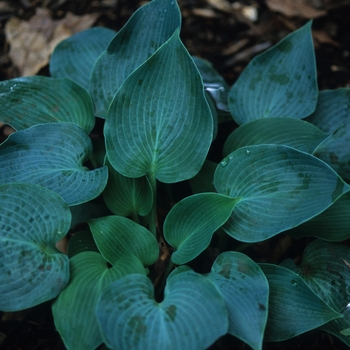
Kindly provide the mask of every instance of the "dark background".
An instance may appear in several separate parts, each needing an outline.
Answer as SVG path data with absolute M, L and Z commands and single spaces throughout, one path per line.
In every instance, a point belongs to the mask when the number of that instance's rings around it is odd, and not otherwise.
M 274 44 L 291 32 L 299 28 L 309 20 L 313 19 L 313 33 L 317 65 L 317 71 L 320 90 L 342 87 L 350 87 L 350 0 L 239 0 L 178 0 L 183 16 L 181 38 L 191 54 L 210 60 L 231 86 L 242 70 L 253 57 Z M 60 29 L 71 34 L 83 26 L 97 25 L 119 30 L 138 7 L 147 2 L 134 0 L 9 0 L 0 2 L 0 80 L 10 79 L 23 75 L 24 65 L 17 65 L 10 52 L 11 46 L 25 47 L 28 38 L 17 33 L 14 39 L 10 39 L 8 22 L 18 18 L 18 26 L 32 22 L 31 30 L 41 32 L 45 27 L 46 46 L 30 45 L 24 55 L 28 55 L 42 54 L 53 41 L 55 28 L 61 24 Z M 49 302 L 32 309 L 15 313 L 0 313 L 0 349 L 16 350 L 43 349 L 64 349 L 64 345 L 54 327 L 51 315 Z M 256 261 L 278 263 L 288 256 L 299 263 L 304 248 L 311 239 L 295 240 L 283 234 L 272 239 L 256 244 L 246 252 Z M 313 331 L 285 342 L 265 344 L 263 349 L 347 349 L 344 345 L 331 335 L 318 331 Z M 230 336 L 225 336 L 214 344 L 210 349 L 250 349 L 246 345 Z M 0 123 L 0 141 L 12 130 Z M 48 66 L 44 63 L 34 74 L 48 75 Z M 68 13 L 74 14 L 74 20 L 66 21 Z M 44 9 L 45 17 L 37 16 Z

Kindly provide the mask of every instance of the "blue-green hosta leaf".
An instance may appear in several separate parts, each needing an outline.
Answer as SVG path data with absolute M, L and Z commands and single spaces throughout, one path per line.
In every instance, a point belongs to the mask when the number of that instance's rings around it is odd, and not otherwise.
M 317 150 L 316 155 L 326 162 L 336 170 L 340 176 L 349 180 L 350 180 L 350 88 L 340 88 L 340 89 L 320 91 L 316 110 L 308 119 L 322 130 L 328 133 L 334 131 L 339 128 L 339 130 Z
M 331 136 L 323 132 L 312 124 L 299 119 L 284 117 L 286 118 L 277 118 L 265 118 L 252 121 L 242 125 L 235 130 L 227 139 L 224 146 L 223 154 L 225 156 L 237 149 L 245 146 L 259 144 L 280 144 L 292 147 L 305 152 L 313 154 L 317 147 Z
M 209 160 L 205 160 L 205 161 L 201 169 L 197 175 L 189 180 L 190 185 L 193 192 L 193 193 L 212 192 L 216 192 L 216 190 L 213 184 L 213 180 L 215 171 L 218 164 Z
M 206 91 L 208 92 L 215 103 L 217 109 L 221 111 L 228 111 L 227 102 L 229 89 L 228 85 L 221 75 L 215 70 L 210 62 L 204 59 L 194 56 L 192 56 L 193 59 L 202 76 L 204 86 Z
M 275 265 L 265 264 L 259 264 L 265 274 L 269 283 L 270 292 L 269 297 L 269 301 L 268 320 L 266 328 L 264 340 L 273 342 L 286 340 L 316 328 L 332 320 L 343 316 L 334 310 L 315 294 L 300 276 L 294 272 L 284 267 Z
M 136 257 L 132 256 L 126 257 L 117 262 L 117 264 L 110 269 L 107 263 L 98 252 L 87 251 L 76 255 L 70 259 L 70 266 L 71 276 L 69 284 L 60 294 L 53 304 L 52 308 L 55 325 L 60 334 L 65 346 L 70 350 L 93 350 L 103 342 L 101 337 L 97 320 L 95 314 L 95 310 L 97 302 L 103 288 L 122 277 L 134 273 L 144 274 L 144 269 L 141 263 Z
M 99 252 L 90 230 L 87 229 L 87 230 L 76 232 L 70 239 L 68 243 L 67 252 L 68 257 L 71 258 L 79 253 L 87 251 L 90 251 Z
M 146 267 L 152 264 L 157 260 L 159 253 L 159 247 L 157 241 L 152 233 L 142 226 L 127 218 L 119 216 L 109 216 L 91 220 L 88 223 L 96 243 L 101 253 L 107 261 L 114 265 L 117 261 L 125 256 L 135 255 Z
M 305 249 L 301 265 L 297 267 L 299 274 L 308 285 L 329 307 L 343 315 L 342 319 L 338 317 L 320 328 L 333 334 L 350 346 L 350 341 L 346 331 L 350 326 L 350 269 L 349 265 L 350 259 L 350 248 L 343 245 L 316 240 L 309 244 Z
M 173 247 L 175 251 L 172 255 L 171 260 L 178 265 L 184 264 L 192 260 L 207 248 L 214 232 L 224 224 L 228 219 L 237 201 L 236 199 L 216 193 L 201 193 L 186 198 L 177 203 L 168 214 L 164 223 L 164 236 L 168 243 Z
M 95 122 L 94 109 L 91 97 L 86 90 L 74 82 L 68 79 L 62 79 L 39 76 L 31 76 L 12 79 L 0 82 L 0 102 L 1 106 L 0 113 L 0 121 L 10 125 L 17 130 L 22 130 L 37 124 L 57 122 L 69 122 L 77 124 L 88 133 L 93 129 Z
M 28 308 L 40 304 L 57 296 L 69 281 L 69 269 L 68 258 L 55 248 L 55 244 L 69 231 L 71 215 L 67 205 L 58 194 L 38 185 L 22 184 L 9 184 L 0 186 L 0 311 L 14 311 Z
M 133 216 L 138 214 L 142 216 L 145 216 L 149 214 L 151 210 L 153 201 L 153 194 L 152 189 L 146 177 L 136 178 L 129 178 L 122 175 L 113 168 L 107 159 L 105 163 L 108 167 L 109 175 L 107 185 L 103 193 L 104 200 L 109 209 L 116 215 L 125 216 Z
M 213 140 L 216 138 L 218 130 L 218 114 L 216 106 L 214 102 L 209 93 L 210 92 L 205 91 L 205 96 L 212 115 L 213 125 Z
M 139 274 L 128 275 L 109 285 L 102 293 L 97 306 L 97 316 L 102 330 L 105 343 L 109 348 L 121 350 L 153 349 L 182 350 L 206 349 L 218 338 L 226 333 L 228 328 L 228 318 L 224 299 L 211 281 L 207 278 L 190 270 L 179 272 L 177 268 L 168 278 L 164 293 L 164 300 L 158 304 L 154 298 L 154 288 L 149 278 Z
M 70 205 L 76 205 L 91 200 L 99 195 L 103 190 L 107 182 L 108 172 L 106 167 L 100 168 L 90 171 L 82 165 L 87 159 L 92 150 L 91 141 L 86 133 L 77 125 L 69 123 L 48 123 L 34 126 L 11 134 L 7 140 L 0 145 L 0 184 L 15 182 L 39 184 L 56 192 Z
M 154 55 L 129 76 L 115 96 L 109 110 L 105 125 L 105 131 L 107 155 L 110 162 L 115 169 L 124 176 L 135 178 L 147 175 L 166 183 L 176 182 L 191 178 L 198 173 L 204 161 L 211 143 L 213 131 L 213 123 L 211 113 L 205 98 L 200 75 L 186 49 L 180 41 L 178 30 Z
M 50 73 L 52 77 L 64 78 L 69 78 L 81 85 L 86 89 L 89 89 L 90 78 L 92 70 L 97 59 L 106 49 L 109 43 L 115 35 L 116 31 L 107 28 L 99 27 L 93 27 L 75 34 L 62 41 L 55 47 L 50 60 Z
M 229 155 L 218 166 L 214 176 L 214 184 L 218 192 L 234 198 L 242 198 L 235 207 L 230 218 L 223 227 L 228 234 L 241 241 L 250 242 L 262 241 L 308 220 L 325 210 L 344 193 L 349 191 L 350 186 L 345 183 L 326 163 L 311 155 L 283 145 L 254 145 L 240 148 Z
M 295 237 L 301 237 L 310 236 L 317 237 L 330 242 L 339 242 L 350 238 L 350 192 L 348 192 L 343 195 L 325 211 L 308 221 L 299 226 L 294 230 L 288 232 L 288 235 Z
M 266 117 L 284 117 L 303 118 L 315 111 L 318 95 L 315 58 L 311 33 L 311 21 L 307 24 L 290 34 L 270 49 L 251 60 L 229 92 L 228 105 L 234 120 L 239 124 Z
M 140 8 L 135 12 L 126 24 L 117 34 L 109 44 L 106 51 L 100 56 L 93 69 L 90 84 L 90 92 L 94 99 L 97 116 L 104 118 L 114 95 L 128 76 L 157 50 L 174 32 L 181 24 L 181 15 L 176 0 L 153 0 Z
M 245 255 L 237 252 L 224 252 L 217 257 L 208 276 L 218 288 L 226 301 L 229 317 L 229 327 L 228 332 L 245 342 L 254 350 L 262 348 L 263 337 L 267 319 L 269 287 L 266 277 L 258 265 Z

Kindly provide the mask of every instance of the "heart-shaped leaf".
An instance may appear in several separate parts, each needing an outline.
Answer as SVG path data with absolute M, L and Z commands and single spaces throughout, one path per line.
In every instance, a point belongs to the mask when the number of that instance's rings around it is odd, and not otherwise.
M 115 266 L 109 268 L 107 263 L 100 254 L 91 251 L 87 251 L 76 255 L 70 259 L 70 266 L 71 276 L 69 284 L 60 294 L 53 304 L 52 308 L 55 324 L 67 349 L 78 350 L 93 350 L 103 342 L 100 333 L 95 313 L 97 301 L 104 287 L 124 276 L 133 273 L 144 273 L 145 271 L 140 261 L 135 256 L 130 256 L 120 260 Z
M 75 34 L 62 41 L 55 47 L 50 60 L 50 73 L 52 77 L 64 78 L 70 78 L 82 86 L 86 89 L 89 89 L 90 78 L 92 70 L 97 59 L 106 49 L 109 43 L 115 35 L 116 31 L 107 28 L 99 27 L 93 27 Z
M 92 150 L 91 141 L 86 133 L 77 125 L 69 123 L 50 123 L 39 125 L 11 134 L 7 140 L 0 145 L 0 184 L 15 182 L 39 184 L 56 192 L 70 205 L 76 205 L 90 200 L 98 196 L 103 190 L 107 182 L 108 172 L 106 167 L 100 168 L 90 171 L 82 165 L 87 159 Z
M 170 245 L 176 250 L 172 255 L 171 259 L 176 265 L 184 264 L 192 260 L 207 248 L 214 232 L 224 224 L 228 219 L 233 209 L 237 202 L 235 199 L 216 193 L 203 193 L 184 198 L 173 207 L 166 218 L 163 229 L 165 238 Z
M 229 155 L 218 166 L 214 176 L 214 184 L 218 192 L 233 198 L 242 198 L 235 207 L 230 218 L 223 227 L 226 232 L 236 239 L 247 242 L 261 241 L 300 224 L 319 214 L 326 209 L 344 193 L 349 191 L 350 187 L 324 162 L 311 155 L 283 145 L 254 145 L 240 148 Z
M 39 76 L 32 76 L 30 77 L 23 77 L 0 82 L 0 103 L 2 107 L 0 110 L 0 121 L 10 125 L 17 130 L 21 130 L 39 124 L 57 122 L 69 122 L 77 124 L 88 133 L 93 129 L 95 122 L 94 109 L 91 97 L 84 88 L 69 79 L 62 79 Z
M 342 315 L 331 308 L 313 292 L 300 276 L 294 272 L 284 267 L 275 265 L 265 264 L 259 264 L 265 274 L 269 283 L 270 292 L 269 301 L 268 320 L 265 333 L 265 341 L 273 341 L 273 342 L 286 340 L 316 328 L 336 318 L 342 317 Z
M 62 239 L 69 230 L 71 215 L 67 205 L 58 194 L 38 185 L 22 184 L 0 185 L 0 307 L 1 311 L 15 311 L 25 309 L 40 304 L 57 296 L 69 281 L 69 273 L 68 258 L 55 248 L 55 243 Z
M 350 94 L 350 88 L 339 88 L 341 89 L 329 90 L 320 91 L 316 111 L 307 119 L 309 120 L 322 130 L 328 133 L 333 132 L 338 129 L 332 137 L 328 140 L 317 150 L 316 155 L 326 162 L 336 170 L 340 176 L 349 180 L 350 180 Z
M 150 279 L 143 275 L 138 274 L 128 275 L 109 285 L 102 293 L 97 306 L 97 315 L 103 334 L 104 341 L 109 348 L 121 350 L 134 349 L 156 349 L 179 350 L 206 349 L 218 338 L 227 332 L 228 322 L 227 312 L 224 299 L 211 281 L 207 278 L 190 270 L 179 272 L 177 268 L 168 278 L 164 293 L 164 300 L 158 304 L 154 298 L 154 289 Z
M 299 226 L 295 230 L 288 231 L 288 235 L 295 237 L 301 237 L 310 236 L 317 237 L 330 242 L 339 242 L 350 238 L 350 192 L 347 192 L 339 198 L 339 199 L 323 212 L 315 217 Z
M 311 21 L 304 26 L 290 34 L 270 49 L 252 59 L 248 65 L 243 71 L 229 92 L 228 105 L 234 120 L 239 124 L 266 117 L 284 117 L 303 118 L 311 114 L 315 110 L 318 96 L 315 57 L 311 33 Z
M 297 267 L 298 273 L 318 297 L 324 301 L 329 307 L 343 315 L 341 318 L 336 318 L 320 328 L 333 334 L 350 346 L 350 341 L 346 331 L 350 326 L 350 307 L 349 303 L 350 297 L 350 249 L 344 245 L 317 240 L 310 243 L 305 249 L 301 265 Z
M 264 274 L 258 265 L 245 255 L 237 252 L 224 252 L 217 257 L 208 276 L 218 288 L 226 301 L 229 317 L 229 328 L 228 332 L 245 342 L 253 349 L 261 349 L 267 318 L 269 287 L 268 283 Z
M 126 256 L 135 255 L 146 267 L 152 264 L 157 260 L 159 253 L 159 248 L 158 243 L 152 233 L 142 226 L 127 218 L 119 216 L 108 216 L 88 221 L 89 226 L 100 252 L 107 261 L 113 265 L 119 260 Z
M 280 144 L 292 147 L 305 152 L 313 154 L 317 147 L 331 136 L 323 132 L 312 124 L 298 119 L 285 117 L 286 118 L 276 118 L 265 118 L 252 121 L 242 125 L 235 130 L 227 139 L 225 143 L 223 152 L 225 156 L 237 149 L 248 145 L 265 144 Z
M 205 98 L 200 75 L 186 49 L 180 41 L 178 30 L 172 37 L 151 57 L 131 75 L 126 80 L 115 96 L 109 110 L 105 125 L 105 131 L 107 155 L 110 162 L 115 169 L 124 176 L 135 178 L 146 175 L 166 183 L 176 182 L 191 178 L 198 173 L 204 161 L 211 143 L 213 131 L 213 123 L 211 113 Z
M 90 87 L 90 92 L 94 99 L 97 116 L 104 118 L 114 95 L 128 76 L 154 53 L 174 32 L 181 24 L 181 15 L 176 1 L 172 0 L 153 0 L 140 8 L 135 12 L 126 24 L 117 34 L 109 44 L 106 51 L 100 56 L 96 63 L 92 72 Z
M 114 214 L 122 216 L 134 216 L 138 215 L 145 216 L 149 214 L 151 210 L 153 202 L 153 194 L 152 189 L 146 177 L 136 178 L 129 178 L 122 175 L 115 170 L 111 165 L 107 159 L 105 163 L 108 167 L 109 175 L 107 185 L 103 193 L 103 197 L 105 202 L 108 207 Z

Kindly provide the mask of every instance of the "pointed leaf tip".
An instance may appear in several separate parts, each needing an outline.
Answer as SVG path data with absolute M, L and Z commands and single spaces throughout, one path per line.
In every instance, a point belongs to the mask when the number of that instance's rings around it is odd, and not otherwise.
M 105 126 L 107 156 L 113 167 L 124 176 L 135 178 L 147 175 L 166 183 L 176 182 L 191 178 L 197 174 L 203 164 L 211 143 L 213 131 L 213 122 L 210 110 L 205 98 L 202 81 L 198 71 L 186 49 L 180 40 L 177 31 L 173 36 L 163 45 L 141 66 L 129 76 L 117 93 L 110 106 Z M 174 86 L 182 87 L 174 90 Z
M 291 117 L 300 119 L 309 115 L 315 110 L 318 96 L 315 56 L 312 39 L 310 22 L 287 36 L 274 46 L 251 60 L 229 92 L 228 104 L 230 112 L 237 123 L 242 124 L 257 119 L 267 117 Z

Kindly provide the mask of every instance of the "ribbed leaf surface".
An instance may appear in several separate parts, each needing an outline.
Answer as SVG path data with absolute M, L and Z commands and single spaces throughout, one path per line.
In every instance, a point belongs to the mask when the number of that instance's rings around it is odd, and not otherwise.
M 234 119 L 239 125 L 257 119 L 268 117 L 284 117 L 303 118 L 311 114 L 315 110 L 318 96 L 315 57 L 311 33 L 311 21 L 287 36 L 274 46 L 251 60 L 231 89 L 229 93 L 228 103 L 229 109 Z
M 15 311 L 25 309 L 40 304 L 57 296 L 69 281 L 69 268 L 67 256 L 59 252 L 55 247 L 55 243 L 62 239 L 69 230 L 71 216 L 68 206 L 59 195 L 41 186 L 28 184 L 9 184 L 0 186 L 0 311 Z
M 21 130 L 39 124 L 57 122 L 69 122 L 77 124 L 88 133 L 93 129 L 95 123 L 93 102 L 87 91 L 79 85 L 68 79 L 62 79 L 39 76 L 32 76 L 30 77 L 23 77 L 0 82 L 0 103 L 2 107 L 0 110 L 0 121 L 10 125 L 17 130 Z
M 266 277 L 258 265 L 245 255 L 237 252 L 224 252 L 217 257 L 208 276 L 219 289 L 225 300 L 229 315 L 229 333 L 237 337 L 248 344 L 254 350 L 261 349 L 267 317 L 269 289 L 269 286 Z
M 140 261 L 135 257 L 130 256 L 121 260 L 114 266 L 111 269 L 99 253 L 87 251 L 76 255 L 70 261 L 71 278 L 69 284 L 53 303 L 52 308 L 55 324 L 68 350 L 94 350 L 103 342 L 100 333 L 95 313 L 96 304 L 103 288 L 122 277 L 132 273 L 144 273 L 144 269 Z
M 126 80 L 115 96 L 109 110 L 105 125 L 105 131 L 107 155 L 110 162 L 115 169 L 124 176 L 135 178 L 147 175 L 166 183 L 176 182 L 191 178 L 198 173 L 204 161 L 211 143 L 213 131 L 213 123 L 211 113 L 205 98 L 200 75 L 187 51 L 181 42 L 177 31 L 164 45 Z
M 240 126 L 228 137 L 225 143 L 223 152 L 225 156 L 237 149 L 248 145 L 267 144 L 280 144 L 292 147 L 305 152 L 313 154 L 317 147 L 331 136 L 323 132 L 312 124 L 295 118 L 277 118 L 268 118 L 258 119 L 247 123 Z
M 99 27 L 93 27 L 75 34 L 62 41 L 55 47 L 50 60 L 50 73 L 52 77 L 63 78 L 70 78 L 88 90 L 90 82 L 90 77 L 95 63 L 98 58 L 106 49 L 109 43 L 115 35 L 116 31 L 107 28 Z
M 265 341 L 281 341 L 286 340 L 316 328 L 336 318 L 342 317 L 342 315 L 331 308 L 313 292 L 300 276 L 294 272 L 284 267 L 275 265 L 265 264 L 259 264 L 265 274 L 269 283 L 270 290 L 269 309 L 269 316 L 265 333 Z
M 7 140 L 0 145 L 0 184 L 16 182 L 38 184 L 57 192 L 70 205 L 76 205 L 90 200 L 98 196 L 103 190 L 107 182 L 108 171 L 106 167 L 100 168 L 90 171 L 83 165 L 92 150 L 91 141 L 86 133 L 77 125 L 69 123 L 51 123 L 39 125 L 11 134 Z
M 237 202 L 235 199 L 216 193 L 203 193 L 187 197 L 176 204 L 169 213 L 166 218 L 164 225 L 164 236 L 167 241 L 175 250 L 170 259 L 176 264 L 184 264 L 192 260 L 207 248 L 214 232 L 224 224 L 228 219 L 233 209 Z
M 225 158 L 218 166 L 214 176 L 214 184 L 218 192 L 233 198 L 241 199 L 237 204 L 229 219 L 223 228 L 229 235 L 241 241 L 250 242 L 262 241 L 290 228 L 294 227 L 312 218 L 326 209 L 344 193 L 348 191 L 350 187 L 325 163 L 311 155 L 283 145 L 256 145 L 243 147 L 235 151 Z
M 109 44 L 106 51 L 100 56 L 93 69 L 90 84 L 90 92 L 95 102 L 96 114 L 100 117 L 104 118 L 107 114 L 108 109 L 114 95 L 124 81 L 131 73 L 151 56 L 164 42 L 169 39 L 174 32 L 181 24 L 181 16 L 176 0 L 153 0 L 140 8 L 135 12 L 126 24 L 117 34 Z
M 126 256 L 134 255 L 146 266 L 153 264 L 157 260 L 159 253 L 159 248 L 158 243 L 152 233 L 142 226 L 127 218 L 119 216 L 109 216 L 91 220 L 88 222 L 95 241 L 101 253 L 106 260 L 113 265 L 119 260 Z
M 350 347 L 349 333 L 350 325 L 350 307 L 349 303 L 350 293 L 350 273 L 349 269 L 350 255 L 350 251 L 349 247 L 339 244 L 325 242 L 320 240 L 316 240 L 309 244 L 304 251 L 302 262 L 297 268 L 298 273 L 318 297 L 326 303 L 329 307 L 343 315 L 343 317 L 334 319 L 328 323 L 323 325 L 321 329 L 330 332 L 339 338 Z
M 206 349 L 217 339 L 226 333 L 228 324 L 225 301 L 212 282 L 205 277 L 190 270 L 179 272 L 177 268 L 168 278 L 164 293 L 164 300 L 159 303 L 155 301 L 152 282 L 145 276 L 138 274 L 129 275 L 109 285 L 103 292 L 97 307 L 97 316 L 104 334 L 104 339 L 107 346 L 112 349 L 124 350 L 151 349 L 183 350 Z

